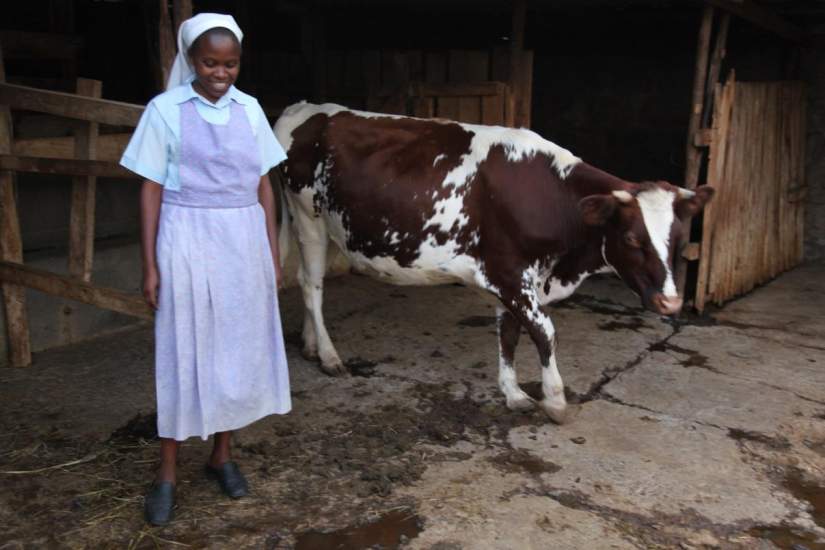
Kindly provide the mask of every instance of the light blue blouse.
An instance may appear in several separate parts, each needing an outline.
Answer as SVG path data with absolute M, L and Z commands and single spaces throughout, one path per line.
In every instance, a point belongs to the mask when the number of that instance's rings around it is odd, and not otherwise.
M 259 147 L 261 162 L 261 175 L 265 174 L 272 168 L 286 159 L 286 154 L 274 135 L 263 111 L 255 98 L 238 90 L 233 86 L 214 104 L 204 99 L 188 83 L 156 96 L 148 104 L 120 161 L 121 165 L 147 179 L 160 184 L 171 190 L 180 190 L 179 167 L 180 135 L 180 104 L 194 98 L 197 111 L 208 123 L 222 125 L 229 121 L 231 100 L 243 105 Z

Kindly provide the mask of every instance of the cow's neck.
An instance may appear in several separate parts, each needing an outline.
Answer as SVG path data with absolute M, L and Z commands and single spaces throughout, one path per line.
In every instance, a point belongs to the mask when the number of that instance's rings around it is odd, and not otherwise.
M 578 223 L 569 240 L 567 250 L 552 262 L 552 269 L 547 275 L 546 291 L 549 291 L 548 300 L 553 301 L 567 297 L 590 275 L 612 270 L 604 258 L 603 249 L 605 236 L 603 228 L 586 226 L 582 223 Z M 585 163 L 578 164 L 561 184 L 570 195 L 571 207 L 577 208 L 580 200 L 587 196 L 598 194 L 607 194 L 617 190 L 629 190 L 633 188 L 632 184 Z

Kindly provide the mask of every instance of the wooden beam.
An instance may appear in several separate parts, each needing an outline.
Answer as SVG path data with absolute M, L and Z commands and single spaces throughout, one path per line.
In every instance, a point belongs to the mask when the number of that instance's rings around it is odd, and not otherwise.
M 192 17 L 193 13 L 192 0 L 174 0 L 173 5 L 174 38 L 176 39 L 180 25 L 184 21 Z
M 102 99 L 82 97 L 74 94 L 44 90 L 4 83 L 0 83 L 0 103 L 16 110 L 26 110 L 50 114 L 58 116 L 107 124 L 136 127 L 145 106 Z
M 805 34 L 803 30 L 787 21 L 771 11 L 751 2 L 724 0 L 706 0 L 707 4 L 717 7 L 748 21 L 761 28 L 769 31 L 793 42 L 802 42 L 805 38 Z
M 95 223 L 96 176 L 74 176 L 70 212 L 68 270 L 70 275 L 87 282 L 91 280 L 93 257 Z M 93 121 L 79 126 L 75 131 L 75 158 L 79 160 L 95 160 L 97 156 L 97 145 L 99 125 Z M 78 79 L 77 90 L 78 95 L 93 97 L 100 97 L 102 90 L 102 83 L 96 80 Z
M 105 309 L 149 320 L 153 319 L 153 312 L 140 295 L 115 289 L 101 287 L 66 276 L 8 261 L 0 261 L 0 281 L 23 286 L 52 295 L 77 301 Z
M 413 82 L 410 85 L 412 97 L 483 97 L 500 95 L 506 92 L 507 87 L 505 83 L 493 81 L 484 81 L 480 82 L 442 83 Z M 397 93 L 397 86 L 386 86 L 376 91 L 375 97 L 385 97 Z
M 75 139 L 72 135 L 67 137 L 15 139 L 11 150 L 13 155 L 22 156 L 68 159 L 74 159 Z M 132 135 L 127 133 L 107 134 L 99 135 L 97 141 L 97 155 L 96 160 L 115 162 L 119 161 Z
M 521 126 L 523 111 L 523 89 L 524 85 L 521 65 L 523 60 L 524 38 L 524 33 L 526 17 L 526 0 L 513 0 L 513 7 L 509 48 L 509 88 L 508 107 L 507 111 L 511 120 L 507 121 L 510 126 Z
M 45 174 L 80 176 L 90 176 L 120 178 L 140 178 L 137 175 L 115 163 L 91 160 L 80 160 L 25 157 L 10 155 L 0 155 L 0 170 Z
M 726 48 L 730 17 L 730 13 L 723 13 L 721 18 L 717 32 L 714 49 L 710 59 L 710 65 L 705 90 L 705 100 L 700 128 L 705 129 L 710 128 L 710 118 L 712 111 L 715 86 L 719 81 L 721 70 L 721 66 L 726 54 Z
M 0 289 L 3 299 L 8 347 L 9 363 L 14 367 L 31 365 L 31 349 L 28 317 L 26 307 L 25 289 L 17 285 L 2 283 Z M 15 193 L 13 172 L 0 170 L 0 260 L 22 262 L 22 242 Z M 12 121 L 9 108 L 0 103 L 0 153 L 9 153 L 12 141 Z M 5 81 L 2 46 L 0 46 L 0 85 Z
M 157 0 L 157 4 L 159 12 L 158 28 L 159 64 L 160 75 L 159 76 L 162 88 L 165 89 L 168 81 L 172 66 L 176 53 L 176 39 L 173 35 L 173 23 L 170 17 L 167 0 Z
M 15 30 L 0 30 L 0 42 L 2 46 L 5 59 L 24 60 L 44 60 L 75 61 L 83 45 L 83 40 L 81 36 L 41 32 L 31 32 Z
M 698 35 L 690 115 L 689 119 L 686 143 L 686 159 L 684 187 L 694 190 L 697 185 L 702 159 L 702 149 L 696 146 L 695 141 L 701 122 L 702 117 L 710 47 L 710 39 L 714 14 L 714 8 L 706 5 L 703 9 Z M 679 294 L 683 296 L 686 285 L 687 271 L 687 262 L 681 262 L 677 267 L 675 275 L 675 283 Z M 686 227 L 683 233 L 680 245 L 684 246 L 690 238 L 690 222 L 686 220 Z

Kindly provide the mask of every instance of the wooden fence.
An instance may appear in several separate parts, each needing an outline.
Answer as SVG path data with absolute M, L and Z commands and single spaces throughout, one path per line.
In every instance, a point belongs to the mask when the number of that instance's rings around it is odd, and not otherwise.
M 25 288 L 31 288 L 47 293 L 142 318 L 151 318 L 153 313 L 138 294 L 98 286 L 91 283 L 94 247 L 96 177 L 132 178 L 136 177 L 116 163 L 129 134 L 100 134 L 100 124 L 122 127 L 135 127 L 143 111 L 143 106 L 100 99 L 101 82 L 84 79 L 77 79 L 77 94 L 50 91 L 5 83 L 4 73 L 0 64 L 0 219 L 2 223 L 0 241 L 0 281 L 5 309 L 10 363 L 14 366 L 25 366 L 31 364 L 31 352 L 28 317 L 26 309 Z M 19 172 L 64 175 L 71 176 L 72 188 L 67 276 L 24 266 L 21 237 L 15 192 L 15 175 Z M 76 129 L 72 137 L 31 139 L 15 141 L 13 137 L 11 110 L 33 111 L 77 120 Z
M 803 255 L 804 200 L 805 105 L 804 86 L 798 82 L 736 82 L 732 75 L 724 86 L 717 85 L 707 182 L 718 191 L 704 212 L 703 233 L 695 305 L 701 312 L 709 301 L 718 304 L 747 292 L 801 262 Z

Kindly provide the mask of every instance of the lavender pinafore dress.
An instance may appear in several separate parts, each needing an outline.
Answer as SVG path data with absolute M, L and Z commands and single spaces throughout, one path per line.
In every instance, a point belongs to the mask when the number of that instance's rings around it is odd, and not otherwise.
M 276 279 L 263 210 L 257 198 L 261 164 L 259 149 L 243 106 L 231 101 L 229 122 L 223 126 L 205 122 L 191 100 L 181 104 L 180 191 L 164 190 L 156 248 L 160 276 L 159 307 L 155 321 L 158 430 L 160 436 L 180 440 L 196 435 L 206 439 L 212 433 L 240 428 L 270 414 L 284 414 L 291 409 L 288 374 L 277 297 Z

